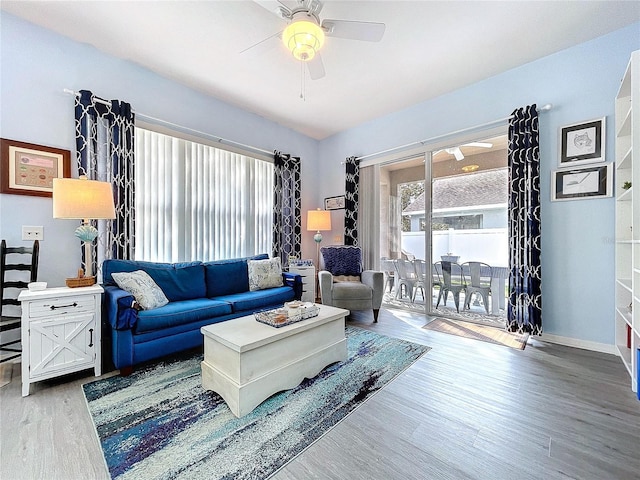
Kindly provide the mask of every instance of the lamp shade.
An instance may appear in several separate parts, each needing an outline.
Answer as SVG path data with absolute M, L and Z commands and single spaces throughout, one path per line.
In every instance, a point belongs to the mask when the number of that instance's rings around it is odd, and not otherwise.
M 309 61 L 314 57 L 316 53 L 323 45 L 325 36 L 322 28 L 311 20 L 307 20 L 308 16 L 304 14 L 298 15 L 300 19 L 295 18 L 284 30 L 282 36 L 283 43 L 292 53 L 295 58 L 302 61 Z
M 115 212 L 111 183 L 85 179 L 53 178 L 53 218 L 66 219 L 115 219 Z
M 329 211 L 317 209 L 308 211 L 307 218 L 307 231 L 326 231 L 331 230 L 331 212 Z

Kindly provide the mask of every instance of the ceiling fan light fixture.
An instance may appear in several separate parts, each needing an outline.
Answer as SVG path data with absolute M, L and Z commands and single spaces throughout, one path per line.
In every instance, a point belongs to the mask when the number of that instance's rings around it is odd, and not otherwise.
M 302 20 L 295 20 L 287 26 L 283 32 L 282 38 L 284 44 L 291 52 L 295 58 L 301 61 L 308 61 L 312 60 L 316 53 L 323 46 L 325 37 L 324 32 L 320 26 L 312 21 L 304 19 Z
M 468 173 L 476 171 L 479 169 L 479 165 L 475 164 L 469 164 L 471 165 L 467 165 L 460 168 L 463 172 Z

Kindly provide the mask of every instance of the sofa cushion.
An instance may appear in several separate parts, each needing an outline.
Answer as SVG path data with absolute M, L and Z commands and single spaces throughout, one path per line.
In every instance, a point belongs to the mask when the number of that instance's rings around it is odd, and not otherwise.
M 248 260 L 249 291 L 254 291 L 272 288 L 282 286 L 283 284 L 281 261 L 279 257 L 261 260 Z
M 135 329 L 136 333 L 146 332 L 194 322 L 210 318 L 224 315 L 232 313 L 232 308 L 229 303 L 222 301 L 204 298 L 171 302 L 164 306 L 153 310 L 141 311 L 138 314 L 138 320 Z
M 120 272 L 130 272 L 138 270 L 142 270 L 148 273 L 162 290 L 170 302 L 201 298 L 206 297 L 206 290 L 204 269 L 201 262 L 162 263 L 126 260 L 106 260 L 103 264 L 103 278 L 105 283 L 113 283 L 113 273 Z
M 131 272 L 115 272 L 111 275 L 119 287 L 133 295 L 137 302 L 143 309 L 148 310 L 154 309 L 166 305 L 169 301 L 161 289 L 145 271 L 141 270 Z
M 145 270 L 148 268 L 172 268 L 173 264 L 167 263 L 152 262 L 129 260 L 110 259 L 104 261 L 102 266 L 103 282 L 106 284 L 116 284 L 112 277 L 112 273 L 117 272 L 132 272 L 138 270 Z
M 353 246 L 329 246 L 320 248 L 324 264 L 324 268 L 335 276 L 345 275 L 352 276 L 359 276 L 362 271 L 362 257 L 360 248 Z
M 268 259 L 268 254 L 261 254 L 255 256 L 246 258 L 212 261 L 204 263 L 206 287 L 206 296 L 210 298 L 249 291 L 249 282 L 247 260 L 252 259 L 257 260 L 264 259 Z
M 201 298 L 205 298 L 206 294 L 206 288 L 204 270 L 203 264 L 189 265 L 184 264 L 181 266 L 176 265 L 174 268 L 149 268 L 146 270 L 149 274 L 163 290 L 170 302 L 188 300 Z
M 269 289 L 250 292 L 246 292 L 221 296 L 216 298 L 216 300 L 227 302 L 232 306 L 234 312 L 247 311 L 253 311 L 276 305 L 281 305 L 294 299 L 294 290 L 290 287 L 278 287 Z

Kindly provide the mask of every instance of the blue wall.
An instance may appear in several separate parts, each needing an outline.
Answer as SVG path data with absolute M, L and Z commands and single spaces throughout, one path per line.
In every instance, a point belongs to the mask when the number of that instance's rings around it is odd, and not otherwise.
M 93 47 L 75 42 L 1 11 L 0 20 L 1 75 L 0 94 L 0 136 L 5 138 L 72 150 L 72 161 L 75 157 L 73 97 L 62 92 L 65 88 L 74 90 L 87 89 L 106 99 L 116 98 L 131 103 L 136 111 L 183 126 L 270 151 L 275 149 L 301 156 L 303 176 L 303 211 L 317 207 L 317 182 L 306 180 L 316 178 L 318 142 L 275 123 L 170 81 L 132 63 L 103 54 Z M 6 239 L 10 245 L 21 245 L 21 225 L 44 225 L 44 240 L 41 244 L 39 280 L 47 281 L 51 287 L 64 285 L 64 278 L 74 276 L 79 265 L 79 242 L 72 234 L 78 222 L 70 220 L 53 220 L 50 198 L 2 194 L 0 198 L 0 238 Z M 304 236 L 304 251 L 315 252 L 315 245 L 311 237 Z
M 540 115 L 542 222 L 543 316 L 544 331 L 549 334 L 591 342 L 614 344 L 614 266 L 613 262 L 614 202 L 613 198 L 550 203 L 551 171 L 557 168 L 557 133 L 560 126 L 607 116 L 607 138 L 606 161 L 614 160 L 614 99 L 632 51 L 640 49 L 640 22 L 629 27 L 490 78 L 467 87 L 372 121 L 324 140 L 319 145 L 324 178 L 321 196 L 337 195 L 332 185 L 343 181 L 344 169 L 339 163 L 351 155 L 360 156 L 434 137 L 507 117 L 515 108 L 535 103 L 539 106 L 551 102 L 555 108 Z
M 324 197 L 343 194 L 344 168 L 340 163 L 349 155 L 363 155 L 462 129 L 508 116 L 515 108 L 533 103 L 554 103 L 554 109 L 540 116 L 542 180 L 544 329 L 549 334 L 613 345 L 613 237 L 614 199 L 550 202 L 550 174 L 557 164 L 557 131 L 560 126 L 598 117 L 607 116 L 607 161 L 613 160 L 613 101 L 631 52 L 640 48 L 640 23 L 437 98 L 380 118 L 319 142 L 257 116 L 163 78 L 131 63 L 102 54 L 91 46 L 74 42 L 3 12 L 0 16 L 1 91 L 0 132 L 1 137 L 69 149 L 74 153 L 73 100 L 62 89 L 89 89 L 103 98 L 117 98 L 130 102 L 138 112 L 267 150 L 278 149 L 303 157 L 303 212 L 320 205 Z M 65 277 L 74 275 L 79 261 L 78 242 L 73 235 L 76 222 L 51 219 L 51 199 L 0 194 L 0 237 L 21 245 L 21 225 L 44 225 L 46 238 L 41 247 L 41 280 L 63 286 Z M 315 244 L 303 234 L 303 255 L 315 256 Z M 338 230 L 324 236 L 332 241 Z

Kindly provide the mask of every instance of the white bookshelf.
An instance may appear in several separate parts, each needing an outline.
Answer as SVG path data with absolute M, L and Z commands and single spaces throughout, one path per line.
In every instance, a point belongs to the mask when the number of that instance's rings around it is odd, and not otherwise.
M 615 101 L 615 159 L 616 163 L 615 182 L 616 213 L 615 224 L 615 332 L 616 349 L 630 375 L 633 392 L 638 392 L 638 371 L 637 352 L 640 347 L 640 50 L 632 53 L 631 57 Z M 631 188 L 623 189 L 624 182 L 631 182 Z

